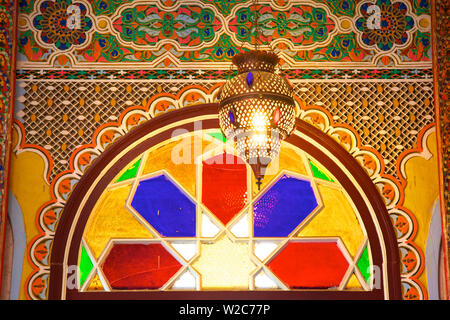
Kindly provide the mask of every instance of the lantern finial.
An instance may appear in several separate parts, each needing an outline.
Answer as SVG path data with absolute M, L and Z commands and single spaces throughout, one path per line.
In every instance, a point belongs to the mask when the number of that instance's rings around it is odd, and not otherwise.
M 268 165 L 278 154 L 282 140 L 288 136 L 294 127 L 295 115 L 294 109 L 293 90 L 285 78 L 275 73 L 275 68 L 280 59 L 275 53 L 258 50 L 251 50 L 237 54 L 233 59 L 233 63 L 237 66 L 238 75 L 226 82 L 221 89 L 219 100 L 220 105 L 219 112 L 219 123 L 224 134 L 227 138 L 236 141 L 236 148 L 239 156 L 249 163 L 253 170 L 259 187 Z

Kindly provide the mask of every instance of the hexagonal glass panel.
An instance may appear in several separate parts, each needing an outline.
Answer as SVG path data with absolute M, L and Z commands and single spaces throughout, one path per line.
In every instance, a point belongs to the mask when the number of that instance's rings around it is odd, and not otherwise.
M 253 204 L 254 220 L 254 237 L 286 237 L 319 205 L 310 181 L 301 179 L 285 174 L 284 174 Z
M 175 185 L 167 175 L 163 174 L 155 177 L 139 181 L 138 185 L 131 201 L 131 206 L 154 228 L 164 237 L 192 237 L 196 235 L 196 205 L 190 198 Z

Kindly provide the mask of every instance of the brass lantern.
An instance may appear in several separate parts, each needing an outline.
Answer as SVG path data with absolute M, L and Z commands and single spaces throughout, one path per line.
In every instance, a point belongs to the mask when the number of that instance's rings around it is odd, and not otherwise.
M 238 155 L 250 164 L 257 180 L 259 187 L 268 165 L 279 153 L 281 141 L 287 137 L 293 130 L 295 121 L 295 107 L 293 97 L 293 89 L 285 78 L 275 73 L 275 69 L 279 62 L 279 57 L 272 52 L 257 50 L 252 50 L 235 55 L 232 60 L 233 64 L 237 66 L 238 74 L 224 84 L 219 95 L 219 123 L 222 130 L 227 139 L 234 139 Z

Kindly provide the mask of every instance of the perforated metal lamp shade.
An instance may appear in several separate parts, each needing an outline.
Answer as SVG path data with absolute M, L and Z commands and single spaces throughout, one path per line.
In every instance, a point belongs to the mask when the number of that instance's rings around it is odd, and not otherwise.
M 237 154 L 251 165 L 259 185 L 268 165 L 279 153 L 281 142 L 292 132 L 295 121 L 295 107 L 293 97 L 293 89 L 286 79 L 275 73 L 275 68 L 280 60 L 275 53 L 256 50 L 240 53 L 233 57 L 233 63 L 237 66 L 238 74 L 223 85 L 219 97 L 219 124 L 225 136 L 236 141 Z

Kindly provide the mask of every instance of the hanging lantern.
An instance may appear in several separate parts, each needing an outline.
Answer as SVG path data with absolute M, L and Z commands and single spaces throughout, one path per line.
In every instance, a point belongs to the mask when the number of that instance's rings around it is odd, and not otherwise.
M 238 74 L 223 85 L 219 97 L 219 123 L 222 130 L 227 139 L 234 139 L 238 155 L 250 164 L 257 180 L 259 187 L 268 165 L 279 153 L 281 141 L 287 137 L 293 130 L 295 121 L 295 110 L 292 88 L 286 79 L 275 73 L 275 69 L 280 59 L 275 53 L 258 50 L 252 50 L 235 55 L 232 60 L 233 64 L 237 66 Z

